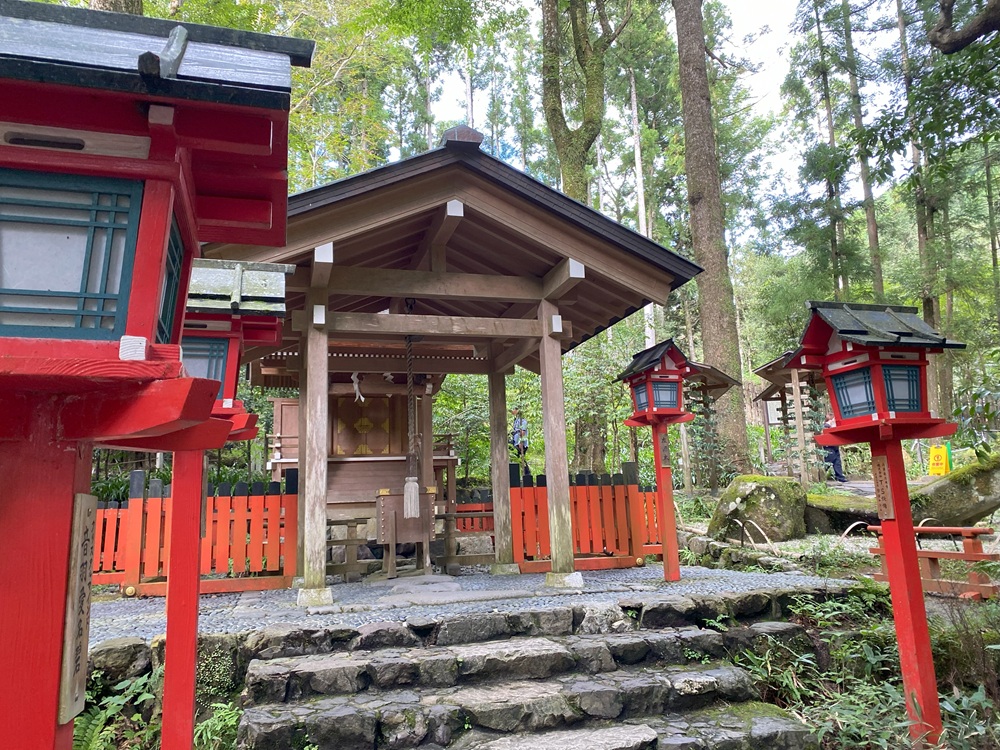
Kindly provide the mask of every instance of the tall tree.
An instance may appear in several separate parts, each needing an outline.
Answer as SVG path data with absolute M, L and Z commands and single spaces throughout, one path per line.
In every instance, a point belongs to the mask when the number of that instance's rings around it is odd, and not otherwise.
M 873 295 L 877 303 L 885 302 L 883 271 L 874 198 L 872 188 L 872 178 L 868 155 L 859 149 L 857 156 L 863 192 L 863 200 L 872 276 Z M 863 129 L 864 122 L 859 80 L 859 65 L 853 39 L 852 11 L 849 0 L 842 0 L 841 10 L 843 23 L 844 63 L 849 77 L 850 93 L 850 109 L 855 128 L 859 131 Z
M 631 18 L 631 0 L 627 0 L 620 19 L 614 24 L 610 18 L 605 0 L 569 0 L 561 9 L 559 0 L 542 0 L 542 102 L 545 119 L 559 158 L 564 193 L 582 202 L 586 202 L 588 186 L 586 171 L 590 151 L 602 128 L 606 109 L 605 96 L 606 55 Z M 564 35 L 564 16 L 569 20 L 572 67 L 582 80 L 582 91 L 579 102 L 566 101 L 562 70 Z M 570 119 L 580 122 L 576 128 L 569 125 Z M 573 113 L 567 118 L 567 104 Z
M 737 377 L 741 376 L 741 362 L 733 292 L 728 263 L 720 176 L 708 78 L 702 0 L 672 0 L 678 36 L 679 73 L 685 141 L 685 166 L 690 214 L 690 224 L 695 260 L 706 270 L 697 276 L 704 356 L 707 363 Z M 719 432 L 724 444 L 725 457 L 740 470 L 749 469 L 745 406 L 742 389 L 733 388 L 719 402 Z
M 143 15 L 143 4 L 142 0 L 90 0 L 89 7 L 93 10 L 107 11 L 121 13 L 136 15 Z
M 938 20 L 928 33 L 928 39 L 932 45 L 945 54 L 951 54 L 961 51 L 981 38 L 1000 29 L 1000 0 L 988 0 L 984 6 L 976 2 L 977 12 L 959 29 L 954 28 L 954 12 L 955 0 L 939 0 L 940 14 Z

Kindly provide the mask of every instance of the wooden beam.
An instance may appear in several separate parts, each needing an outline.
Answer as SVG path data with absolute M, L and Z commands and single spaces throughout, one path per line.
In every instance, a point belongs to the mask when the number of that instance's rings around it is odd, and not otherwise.
M 313 261 L 310 282 L 311 289 L 323 289 L 328 286 L 333 266 L 334 259 L 333 244 L 329 242 L 314 248 L 313 255 Z
M 492 368 L 495 372 L 506 373 L 527 356 L 537 351 L 539 344 L 538 340 L 534 339 L 526 339 L 517 343 L 501 352 L 493 359 Z
M 376 373 L 402 373 L 406 371 L 406 357 L 371 356 L 367 357 L 342 357 L 332 356 L 329 360 L 329 372 L 345 373 L 349 372 Z M 425 358 L 415 357 L 413 361 L 414 372 L 425 374 L 486 374 L 494 369 L 488 359 L 457 358 Z
M 545 275 L 542 283 L 543 291 L 543 298 L 551 300 L 557 300 L 564 296 L 585 278 L 586 271 L 583 263 L 571 258 L 566 258 Z
M 524 277 L 478 274 L 446 273 L 431 271 L 368 268 L 353 266 L 334 266 L 328 286 L 329 295 L 429 298 L 463 300 L 500 300 L 512 302 L 536 302 L 542 298 L 543 286 L 537 279 Z
M 464 216 L 464 205 L 461 201 L 452 199 L 439 209 L 414 254 L 410 268 L 415 269 L 430 265 L 433 270 L 445 270 L 442 268 L 434 268 L 432 248 L 444 248 Z M 443 264 L 443 254 L 437 260 L 438 264 Z
M 407 387 L 405 383 L 389 383 L 379 378 L 369 381 L 361 380 L 359 388 L 365 398 L 387 395 L 406 395 Z M 334 383 L 329 386 L 329 395 L 334 396 L 356 396 L 353 383 Z M 419 397 L 425 395 L 426 384 L 417 388 Z M 439 383 L 432 383 L 436 390 Z
M 500 338 L 540 338 L 542 334 L 541 323 L 536 320 L 509 320 L 490 318 L 424 315 L 362 313 L 342 313 L 332 312 L 327 315 L 326 329 L 330 334 L 389 335 L 409 335 Z M 313 325 L 311 315 L 308 324 L 300 312 L 296 311 L 293 315 L 293 329 L 302 330 Z

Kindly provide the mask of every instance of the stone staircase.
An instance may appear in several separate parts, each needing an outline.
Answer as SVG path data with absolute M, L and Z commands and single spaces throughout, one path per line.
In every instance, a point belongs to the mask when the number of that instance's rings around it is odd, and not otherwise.
M 633 608 L 610 605 L 587 605 L 521 612 L 460 615 L 441 620 L 410 619 L 405 623 L 375 623 L 352 629 L 260 633 L 250 649 L 256 657 L 248 665 L 238 746 L 243 750 L 290 750 L 315 746 L 322 750 L 368 750 L 387 748 L 452 748 L 456 750 L 640 750 L 651 748 L 685 750 L 812 750 L 819 745 L 803 725 L 776 707 L 758 702 L 753 680 L 733 661 L 743 649 L 763 650 L 776 639 L 800 651 L 811 649 L 808 637 L 794 624 L 766 621 L 716 632 L 667 613 L 692 610 L 683 606 Z

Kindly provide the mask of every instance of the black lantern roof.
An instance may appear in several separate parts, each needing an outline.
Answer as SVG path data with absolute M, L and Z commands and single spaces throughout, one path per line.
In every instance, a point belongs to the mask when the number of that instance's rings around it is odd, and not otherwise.
M 965 348 L 966 344 L 949 340 L 935 331 L 918 315 L 916 307 L 877 305 L 851 304 L 832 302 L 807 301 L 807 305 L 813 313 L 827 323 L 840 338 L 850 342 L 866 346 L 898 346 L 935 349 L 940 348 Z
M 687 359 L 674 343 L 673 339 L 669 339 L 634 355 L 632 361 L 624 371 L 616 377 L 615 381 L 623 381 L 631 377 L 646 371 L 658 364 L 665 354 L 672 348 L 678 355 L 678 369 L 682 368 L 687 363 Z
M 645 372 L 656 366 L 667 353 L 680 369 L 689 369 L 683 378 L 707 391 L 712 398 L 718 398 L 732 387 L 741 383 L 714 367 L 688 359 L 671 338 L 634 355 L 631 364 L 614 380 L 624 381 L 634 376 Z
M 0 78 L 23 80 L 274 109 L 288 109 L 291 84 L 290 65 L 309 67 L 314 48 L 313 41 L 201 25 L 18 0 L 0 0 Z

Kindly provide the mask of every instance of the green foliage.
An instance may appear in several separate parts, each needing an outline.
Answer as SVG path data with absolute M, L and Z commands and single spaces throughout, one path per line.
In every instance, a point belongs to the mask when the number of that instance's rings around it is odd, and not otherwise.
M 73 750 L 115 750 L 124 746 L 136 750 L 153 750 L 159 746 L 159 721 L 151 719 L 156 687 L 162 680 L 162 668 L 137 678 L 122 681 L 111 687 L 102 696 L 88 691 L 88 705 L 84 712 L 74 723 Z M 102 692 L 103 681 L 99 676 L 94 682 Z
M 213 703 L 210 707 L 212 711 L 211 716 L 197 725 L 194 732 L 194 750 L 227 750 L 236 746 L 237 731 L 243 711 L 240 707 L 230 703 Z

